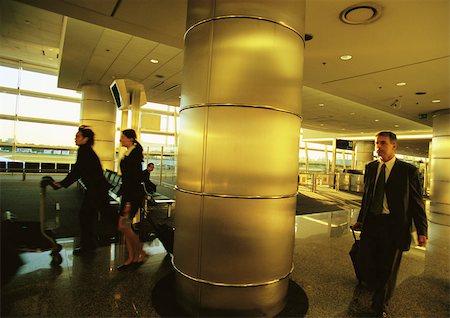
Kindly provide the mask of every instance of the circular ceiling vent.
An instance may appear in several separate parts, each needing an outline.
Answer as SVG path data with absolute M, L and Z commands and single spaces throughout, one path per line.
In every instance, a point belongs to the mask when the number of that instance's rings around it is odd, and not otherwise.
M 373 3 L 362 3 L 353 5 L 345 9 L 341 12 L 339 17 L 341 21 L 347 24 L 357 25 L 362 24 L 368 24 L 373 22 L 377 20 L 381 17 L 382 8 L 380 5 Z

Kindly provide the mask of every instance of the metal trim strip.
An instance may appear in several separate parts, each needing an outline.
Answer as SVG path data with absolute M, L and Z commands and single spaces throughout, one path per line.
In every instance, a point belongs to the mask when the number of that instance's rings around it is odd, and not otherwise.
M 303 119 L 301 115 L 290 111 L 275 107 L 267 105 L 260 105 L 242 104 L 220 103 L 205 103 L 203 104 L 196 104 L 182 107 L 180 110 L 180 113 L 185 110 L 189 109 L 205 107 L 235 107 L 250 108 L 254 108 L 265 109 L 275 111 L 282 112 L 293 115 L 300 118 L 301 119 Z
M 202 196 L 214 197 L 225 198 L 249 199 L 277 199 L 288 198 L 297 196 L 297 193 L 282 195 L 267 196 L 247 195 L 233 195 L 223 194 L 209 193 L 193 191 L 180 188 L 177 186 L 175 186 L 175 190 L 185 193 L 190 194 Z
M 198 278 L 196 278 L 185 273 L 175 266 L 174 258 L 173 254 L 171 258 L 172 265 L 176 271 L 185 277 L 196 282 L 209 285 L 224 287 L 237 287 L 241 288 L 256 287 L 264 286 L 276 283 L 284 279 L 285 279 L 293 272 L 294 268 L 294 264 L 293 262 L 290 271 L 285 275 L 280 278 L 265 282 L 255 283 L 243 283 L 241 284 L 233 283 L 215 282 Z
M 242 18 L 260 20 L 277 24 L 290 30 L 297 34 L 303 41 L 303 42 L 305 46 L 305 41 L 304 36 L 303 36 L 296 30 L 292 27 L 285 23 L 280 21 L 276 21 L 268 18 L 258 16 L 236 15 L 226 15 L 222 16 L 218 16 L 202 20 L 194 24 L 187 29 L 184 34 L 184 40 L 189 32 L 196 27 L 202 24 L 217 20 L 227 19 L 238 18 Z

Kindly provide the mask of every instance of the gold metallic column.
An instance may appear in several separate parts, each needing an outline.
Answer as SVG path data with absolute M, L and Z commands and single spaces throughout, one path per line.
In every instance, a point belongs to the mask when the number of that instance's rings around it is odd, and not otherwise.
M 289 275 L 292 271 L 299 143 L 304 39 L 304 1 L 241 1 L 219 0 L 203 1 L 189 1 L 185 46 L 178 157 L 176 230 L 173 262 L 176 270 L 176 300 L 191 315 L 202 316 L 226 315 L 241 316 L 274 316 L 285 307 Z
M 448 168 L 450 160 L 450 114 L 449 109 L 436 112 L 433 116 L 433 136 L 430 148 L 430 203 L 429 226 L 428 232 L 429 238 L 425 254 L 425 263 L 423 276 L 436 278 L 436 281 L 447 281 L 450 274 L 450 270 L 448 252 L 450 249 L 450 179 L 450 172 Z
M 108 86 L 92 85 L 84 85 L 82 88 L 82 94 L 81 109 L 80 124 L 90 126 L 95 134 L 95 138 L 94 149 L 101 161 L 103 169 L 107 169 L 114 170 L 115 148 L 116 114 L 116 107 L 112 100 L 111 93 Z
M 433 132 L 431 158 L 431 165 L 430 212 L 430 221 L 441 225 L 450 226 L 450 171 L 448 167 L 450 160 L 450 112 L 448 108 L 437 112 L 433 115 Z

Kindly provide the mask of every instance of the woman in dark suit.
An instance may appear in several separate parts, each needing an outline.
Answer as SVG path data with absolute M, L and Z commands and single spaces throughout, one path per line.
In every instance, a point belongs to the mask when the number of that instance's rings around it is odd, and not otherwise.
M 409 250 L 411 242 L 411 229 L 413 221 L 417 232 L 419 246 L 425 246 L 427 242 L 427 222 L 417 168 L 410 164 L 395 158 L 395 152 L 397 148 L 397 139 L 395 134 L 391 132 L 379 132 L 376 137 L 376 149 L 380 159 L 367 164 L 364 177 L 364 193 L 358 220 L 351 228 L 362 230 L 358 263 L 365 282 L 374 289 L 372 304 L 375 314 L 379 317 L 387 317 L 386 309 L 395 287 L 397 275 L 403 251 Z
M 121 196 L 121 203 L 119 220 L 118 224 L 118 228 L 124 236 L 127 250 L 128 257 L 124 264 L 118 267 L 120 270 L 128 268 L 133 264 L 138 264 L 142 263 L 147 255 L 143 250 L 143 246 L 139 239 L 138 235 L 132 229 L 131 224 L 134 217 L 139 210 L 142 204 L 144 196 L 144 192 L 142 184 L 142 174 L 143 148 L 136 139 L 136 132 L 132 129 L 127 129 L 122 131 L 120 139 L 121 145 L 127 148 L 124 156 L 120 162 L 120 166 L 122 177 L 122 184 L 119 193 Z

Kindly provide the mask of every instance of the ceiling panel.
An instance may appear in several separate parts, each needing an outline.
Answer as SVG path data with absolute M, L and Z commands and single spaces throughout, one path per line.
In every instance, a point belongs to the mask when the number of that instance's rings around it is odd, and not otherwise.
M 83 8 L 84 10 L 88 10 L 90 11 L 99 13 L 104 15 L 108 15 L 108 16 L 112 14 L 115 7 L 119 2 L 120 4 L 120 0 L 103 0 L 99 1 L 87 0 L 60 0 L 63 2 L 79 7 Z
M 127 45 L 131 40 L 132 36 L 122 33 L 106 29 L 104 29 L 95 49 L 92 53 L 91 58 L 87 66 L 81 82 L 91 82 L 98 83 L 104 76 L 104 75 L 111 66 L 117 59 L 120 54 L 124 51 Z
M 58 85 L 63 88 L 74 89 L 80 90 L 84 74 L 86 73 L 86 68 L 92 57 L 92 54 L 97 46 L 98 41 L 100 40 L 103 33 L 103 29 L 88 23 L 73 19 L 67 18 L 67 26 L 65 30 L 65 39 L 72 39 L 69 41 L 64 41 L 62 51 L 65 58 L 61 58 L 61 62 L 59 70 Z
M 117 58 L 104 75 L 104 80 L 109 81 L 112 77 L 121 78 L 130 78 L 136 81 L 141 81 L 152 71 L 152 67 L 156 70 L 156 66 L 151 62 L 149 57 L 158 44 L 154 42 L 136 37 L 132 37 L 130 41 L 127 44 L 124 50 L 119 54 Z

